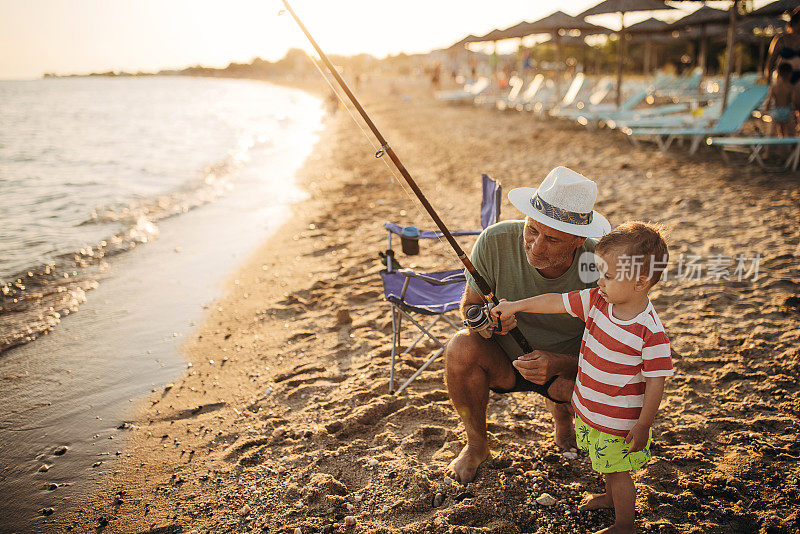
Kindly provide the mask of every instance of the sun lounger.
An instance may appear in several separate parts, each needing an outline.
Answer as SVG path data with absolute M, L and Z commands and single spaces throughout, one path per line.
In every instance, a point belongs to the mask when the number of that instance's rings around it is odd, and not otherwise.
M 633 143 L 638 144 L 639 139 L 653 138 L 663 152 L 667 151 L 675 139 L 691 139 L 689 154 L 694 154 L 704 139 L 713 136 L 728 136 L 739 132 L 750 117 L 755 109 L 760 106 L 766 97 L 768 86 L 762 85 L 750 88 L 739 95 L 732 101 L 713 127 L 705 128 L 635 128 L 626 133 Z
M 547 80 L 536 94 L 534 98 L 532 98 L 525 102 L 522 108 L 526 111 L 540 114 L 550 108 L 557 100 L 556 89 L 551 80 Z M 516 108 L 519 109 L 520 105 Z
M 662 72 L 658 72 L 654 75 L 652 84 L 649 85 L 649 89 L 651 92 L 659 90 L 672 84 L 677 80 L 677 77 L 671 74 L 667 74 Z
M 723 156 L 727 157 L 726 150 L 734 151 L 739 150 L 749 152 L 747 163 L 755 162 L 760 167 L 765 170 L 772 171 L 785 171 L 790 169 L 795 172 L 798 167 L 798 162 L 800 159 L 800 137 L 724 137 L 720 138 L 710 137 L 707 142 L 711 146 L 717 146 L 723 149 Z M 767 146 L 794 146 L 794 151 L 793 149 L 782 167 L 767 166 L 763 157 L 763 149 Z
M 690 101 L 707 101 L 718 100 L 722 98 L 724 85 L 724 78 L 720 77 L 714 77 L 705 81 L 700 89 L 688 89 L 681 91 L 677 91 L 670 95 L 674 102 Z M 756 73 L 748 73 L 731 79 L 731 83 L 730 90 L 731 94 L 736 93 L 740 93 L 756 85 L 761 79 L 760 74 Z
M 537 74 L 527 85 L 524 90 L 519 93 L 515 99 L 497 100 L 496 105 L 497 109 L 501 110 L 510 109 L 516 109 L 521 111 L 527 103 L 534 99 L 541 88 L 545 77 L 541 74 Z
M 451 91 L 441 91 L 436 94 L 436 98 L 441 101 L 454 102 L 472 102 L 476 97 L 489 89 L 490 81 L 487 77 L 482 77 L 472 84 L 465 84 L 464 89 Z
M 666 115 L 646 117 L 640 117 L 636 119 L 622 119 L 613 123 L 613 127 L 617 128 L 626 133 L 634 128 L 701 128 L 710 126 L 712 123 L 718 120 L 721 114 L 722 102 L 718 100 L 708 105 L 689 112 Z
M 587 80 L 584 74 L 579 72 L 575 76 L 567 88 L 566 92 L 560 97 L 556 94 L 555 90 L 545 94 L 548 98 L 539 100 L 533 111 L 545 117 L 553 109 L 561 107 L 570 107 L 578 99 L 585 95 L 588 88 Z
M 648 117 L 658 117 L 670 115 L 676 113 L 685 112 L 690 106 L 685 103 L 677 103 L 675 104 L 668 104 L 660 106 L 654 106 L 639 108 L 632 110 L 606 113 L 602 113 L 595 116 L 590 116 L 591 120 L 602 122 L 612 128 L 616 128 L 616 122 L 633 121 Z M 585 116 L 582 121 L 580 116 L 579 121 L 582 125 L 584 120 L 589 121 Z
M 676 95 L 690 91 L 698 92 L 702 79 L 702 70 L 699 68 L 694 68 L 684 76 L 680 77 L 674 82 L 654 91 L 655 96 L 664 97 L 672 97 Z
M 550 116 L 557 117 L 574 119 L 576 113 L 579 113 L 588 106 L 597 106 L 607 97 L 614 85 L 614 80 L 609 77 L 604 77 L 599 80 L 592 91 L 587 98 L 574 98 L 570 104 L 564 105 L 562 104 L 550 110 Z
M 571 118 L 576 120 L 585 125 L 593 121 L 601 120 L 600 118 L 616 112 L 625 112 L 631 110 L 644 101 L 648 94 L 648 90 L 644 89 L 635 92 L 623 101 L 618 108 L 615 104 L 605 103 L 607 104 L 599 103 L 595 105 L 588 106 L 578 110 L 571 110 L 563 114 L 564 117 Z
M 572 105 L 579 93 L 586 84 L 586 76 L 582 73 L 577 73 L 573 79 L 561 101 L 558 105 L 566 107 Z
M 690 105 L 684 103 L 636 108 L 648 97 L 649 90 L 645 89 L 635 92 L 624 101 L 618 108 L 613 105 L 599 105 L 575 114 L 575 118 L 580 124 L 592 126 L 596 123 L 605 123 L 613 128 L 617 121 L 632 121 L 647 117 L 661 116 L 686 111 Z
M 488 105 L 494 107 L 497 102 L 504 101 L 515 100 L 518 96 L 524 84 L 523 80 L 517 76 L 512 76 L 509 80 L 508 85 L 510 89 L 505 95 L 499 96 L 494 96 L 486 94 L 479 95 L 474 99 L 474 103 L 480 105 Z
M 539 115 L 545 115 L 548 111 L 556 106 L 563 105 L 569 105 L 577 98 L 582 90 L 585 90 L 586 79 L 584 73 L 577 73 L 563 94 L 557 94 L 557 89 L 552 80 L 548 80 L 545 87 L 538 91 L 535 98 L 525 103 L 524 109 L 535 113 Z

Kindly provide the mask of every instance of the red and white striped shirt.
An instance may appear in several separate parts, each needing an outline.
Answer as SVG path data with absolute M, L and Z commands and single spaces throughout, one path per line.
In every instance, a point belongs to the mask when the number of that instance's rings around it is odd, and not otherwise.
M 612 435 L 625 436 L 638 420 L 643 404 L 646 377 L 671 376 L 673 372 L 669 339 L 650 301 L 645 310 L 631 320 L 623 321 L 612 316 L 612 305 L 601 296 L 597 287 L 563 294 L 563 301 L 568 313 L 584 321 L 586 325 L 581 342 L 577 375 L 572 400 L 572 405 L 577 415 L 589 426 Z

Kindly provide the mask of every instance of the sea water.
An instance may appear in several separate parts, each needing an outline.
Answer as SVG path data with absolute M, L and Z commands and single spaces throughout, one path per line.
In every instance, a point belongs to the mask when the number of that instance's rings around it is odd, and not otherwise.
M 0 83 L 0 261 L 0 350 L 31 340 L 82 304 L 87 290 L 97 286 L 97 269 L 103 270 L 107 258 L 151 240 L 158 234 L 158 221 L 210 202 L 234 187 L 241 169 L 258 151 L 291 157 L 308 149 L 309 139 L 302 140 L 319 120 L 319 107 L 308 95 L 256 81 L 171 77 L 75 78 Z M 263 176 L 264 185 L 270 185 L 270 176 Z
M 203 319 L 203 310 L 219 296 L 223 280 L 289 215 L 288 205 L 305 197 L 294 183 L 294 173 L 312 150 L 322 119 L 321 102 L 304 93 L 259 81 L 176 77 L 141 77 L 132 78 L 77 78 L 0 82 L 0 345 L 0 438 L 0 531 L 45 531 L 83 492 L 92 491 L 109 467 L 125 433 L 116 427 L 131 415 L 137 399 L 177 377 L 186 366 L 178 347 Z M 61 444 L 70 448 L 62 457 L 51 454 Z M 38 509 L 54 507 L 52 516 L 39 516 Z M 53 465 L 46 473 L 37 471 L 42 464 Z

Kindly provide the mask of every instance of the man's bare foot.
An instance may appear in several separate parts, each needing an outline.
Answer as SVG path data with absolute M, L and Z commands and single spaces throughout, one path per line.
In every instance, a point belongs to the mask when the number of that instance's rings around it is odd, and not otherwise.
M 598 509 L 613 508 L 613 501 L 607 493 L 600 494 L 590 494 L 585 496 L 578 509 L 581 511 L 594 510 Z
M 488 447 L 478 449 L 470 447 L 470 445 L 466 445 L 459 454 L 449 465 L 447 469 L 447 474 L 453 479 L 462 484 L 466 484 L 472 481 L 476 474 L 479 465 L 488 458 L 489 454 Z
M 577 448 L 576 437 L 573 423 L 571 418 L 562 416 L 559 414 L 554 414 L 554 441 L 562 450 L 567 451 L 577 452 Z
M 635 525 L 620 525 L 616 524 L 601 530 L 595 532 L 594 534 L 635 534 L 636 530 Z

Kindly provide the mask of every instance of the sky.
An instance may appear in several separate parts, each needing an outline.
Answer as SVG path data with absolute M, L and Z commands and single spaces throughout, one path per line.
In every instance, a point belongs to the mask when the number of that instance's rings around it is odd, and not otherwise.
M 249 62 L 256 56 L 272 61 L 281 58 L 291 47 L 309 49 L 307 41 L 288 14 L 278 16 L 283 6 L 278 0 L 0 0 L 0 79 L 37 79 L 47 72 L 62 74 L 81 74 L 106 71 L 151 72 L 199 64 L 222 68 L 232 61 Z M 364 52 L 380 57 L 401 52 L 416 53 L 446 47 L 471 33 L 481 35 L 495 28 L 504 28 L 525 20 L 534 21 L 558 8 L 574 16 L 600 0 L 563 0 L 559 3 L 542 0 L 406 0 L 401 1 L 349 0 L 291 0 L 292 6 L 326 53 L 351 55 Z M 645 18 L 650 14 L 631 14 L 626 17 L 626 25 Z M 618 23 L 618 17 L 590 20 L 612 26 Z

